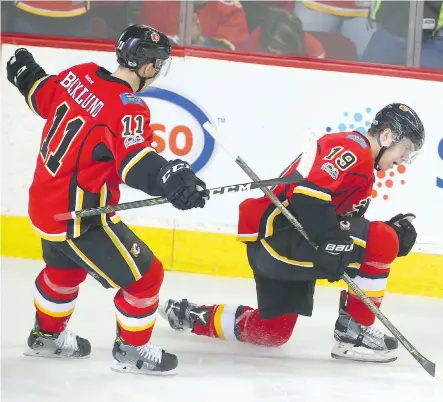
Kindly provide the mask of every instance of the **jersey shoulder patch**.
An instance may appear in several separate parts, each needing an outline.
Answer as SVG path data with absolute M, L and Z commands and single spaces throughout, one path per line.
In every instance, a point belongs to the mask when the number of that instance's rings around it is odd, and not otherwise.
M 136 95 L 132 93 L 121 93 L 120 96 L 121 102 L 122 100 L 123 105 L 134 104 L 143 105 L 145 104 L 143 100 L 139 97 Z
M 360 145 L 363 149 L 365 149 L 369 146 L 368 145 L 364 138 L 357 134 L 348 134 L 346 138 L 355 142 Z

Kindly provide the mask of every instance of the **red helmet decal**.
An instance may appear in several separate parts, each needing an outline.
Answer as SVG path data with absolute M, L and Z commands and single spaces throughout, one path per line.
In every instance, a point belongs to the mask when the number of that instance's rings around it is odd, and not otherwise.
M 404 105 L 401 104 L 399 107 L 399 109 L 405 112 L 409 112 L 410 111 L 408 107 Z

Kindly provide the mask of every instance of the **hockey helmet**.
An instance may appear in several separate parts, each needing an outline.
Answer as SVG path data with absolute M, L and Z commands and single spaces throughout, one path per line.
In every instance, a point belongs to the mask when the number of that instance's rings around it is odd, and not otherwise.
M 167 36 L 161 32 L 149 26 L 137 24 L 130 26 L 124 30 L 117 41 L 116 48 L 117 62 L 122 66 L 136 72 L 147 62 L 152 62 L 154 66 L 157 75 L 161 72 L 165 77 L 169 70 L 171 58 L 171 47 L 170 42 Z
M 392 144 L 400 142 L 404 137 L 410 140 L 414 146 L 414 149 L 410 151 L 409 162 L 412 161 L 424 144 L 425 138 L 425 130 L 421 120 L 415 111 L 407 105 L 399 103 L 394 103 L 386 106 L 377 113 L 370 127 L 370 131 L 374 133 L 379 144 L 381 147 L 380 136 L 384 129 L 388 128 L 391 129 L 393 140 Z M 382 147 L 382 151 L 379 156 L 387 149 L 387 147 Z

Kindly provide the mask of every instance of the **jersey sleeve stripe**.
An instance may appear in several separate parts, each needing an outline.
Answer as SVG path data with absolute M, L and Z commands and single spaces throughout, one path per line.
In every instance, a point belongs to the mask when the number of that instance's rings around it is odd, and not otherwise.
M 140 151 L 132 158 L 128 161 L 126 165 L 123 169 L 122 172 L 121 177 L 124 182 L 126 182 L 126 177 L 131 168 L 132 168 L 146 155 L 151 152 L 156 152 L 154 148 L 149 147 L 145 147 L 147 148 L 144 148 Z
M 41 230 L 31 222 L 31 224 L 34 229 L 39 235 L 42 238 L 46 240 L 53 241 L 65 241 L 67 237 L 67 233 L 65 232 L 53 234 L 48 233 L 44 232 Z
M 223 43 L 228 46 L 232 51 L 233 49 L 234 51 L 235 47 L 230 41 L 225 38 L 219 37 L 220 38 L 215 38 L 213 39 L 219 42 Z
M 237 241 L 246 242 L 253 242 L 257 240 L 258 238 L 258 233 L 254 233 L 252 234 L 237 234 L 236 239 Z
M 85 14 L 89 9 L 89 2 L 91 1 L 86 1 L 84 5 L 81 8 L 80 6 L 72 10 L 60 11 L 51 10 L 47 10 L 42 8 L 34 7 L 28 4 L 24 4 L 23 2 L 16 2 L 16 7 L 22 10 L 35 15 L 56 18 L 60 18 L 73 17 Z
M 39 116 L 41 116 L 38 112 L 37 104 L 36 102 L 36 98 L 35 98 L 38 91 L 43 85 L 47 79 L 51 77 L 50 75 L 43 77 L 35 82 L 31 88 L 27 96 L 27 101 L 28 105 L 33 112 Z
M 294 188 L 293 194 L 301 194 L 322 200 L 332 202 L 331 195 L 330 195 L 326 193 L 306 187 L 300 185 Z
M 366 241 L 363 240 L 354 236 L 350 236 L 352 239 L 354 244 L 363 248 L 366 248 Z

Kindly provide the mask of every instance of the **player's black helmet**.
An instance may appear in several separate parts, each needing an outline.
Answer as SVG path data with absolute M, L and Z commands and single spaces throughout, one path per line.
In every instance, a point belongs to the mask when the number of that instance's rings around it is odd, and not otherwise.
M 393 103 L 385 107 L 378 112 L 375 117 L 369 130 L 375 134 L 378 141 L 381 131 L 386 128 L 390 128 L 395 142 L 399 141 L 403 138 L 407 138 L 413 142 L 416 151 L 421 149 L 425 140 L 425 131 L 421 120 L 415 111 L 407 105 L 399 103 Z
M 153 62 L 157 74 L 161 71 L 163 75 L 166 75 L 169 69 L 171 50 L 171 46 L 168 37 L 160 31 L 146 25 L 132 25 L 124 30 L 117 41 L 116 48 L 117 61 L 122 66 L 134 71 L 137 71 L 141 66 L 147 62 Z

